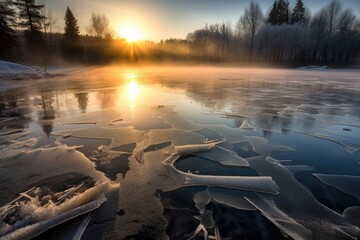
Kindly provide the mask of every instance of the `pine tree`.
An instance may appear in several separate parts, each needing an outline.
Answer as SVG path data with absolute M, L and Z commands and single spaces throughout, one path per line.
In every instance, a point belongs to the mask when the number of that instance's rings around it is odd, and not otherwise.
M 277 0 L 274 0 L 273 6 L 269 14 L 269 16 L 267 22 L 268 23 L 273 25 L 277 25 L 278 23 L 278 4 Z
M 32 35 L 36 34 L 37 33 L 41 33 L 43 20 L 44 20 L 44 16 L 41 13 L 41 11 L 44 7 L 44 5 L 40 5 L 36 4 L 35 0 L 17 0 L 14 4 L 18 7 L 19 11 L 19 27 L 26 31 L 30 31 Z
M 303 0 L 297 0 L 296 6 L 294 7 L 291 18 L 291 24 L 299 24 L 304 25 L 306 24 L 305 11 L 304 5 L 302 1 Z
M 77 24 L 77 20 L 72 12 L 68 6 L 64 17 L 65 23 L 64 32 L 62 42 L 62 48 L 64 55 L 69 56 L 67 57 L 76 56 L 79 52 L 80 48 L 79 37 L 80 32 L 79 28 Z
M 17 45 L 17 41 L 13 27 L 16 23 L 15 14 L 15 10 L 14 10 L 12 1 L 8 0 L 0 0 L 0 58 L 5 58 L 11 55 L 13 48 Z
M 278 25 L 285 24 L 289 23 L 289 4 L 288 0 L 278 0 Z

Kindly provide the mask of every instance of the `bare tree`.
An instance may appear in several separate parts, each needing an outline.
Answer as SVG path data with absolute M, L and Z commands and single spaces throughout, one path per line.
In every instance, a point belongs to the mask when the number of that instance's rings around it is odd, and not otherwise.
M 332 35 L 336 28 L 336 27 L 338 24 L 339 19 L 342 12 L 343 6 L 340 2 L 339 0 L 332 0 L 325 8 L 325 10 L 327 14 L 328 22 L 328 32 L 329 36 Z
M 108 34 L 110 33 L 109 26 L 109 22 L 108 18 L 104 15 L 103 15 L 92 13 L 92 15 L 90 21 L 90 26 L 87 27 L 87 33 L 88 31 L 89 35 L 94 36 L 98 38 L 103 38 Z
M 254 44 L 255 36 L 256 34 L 263 22 L 263 13 L 260 6 L 257 2 L 253 1 L 252 1 L 249 6 L 249 7 L 245 9 L 245 13 L 244 14 L 240 19 L 239 21 L 242 27 L 243 35 L 244 33 L 244 38 L 251 42 L 250 43 L 250 60 L 252 59 Z
M 44 6 L 41 10 L 42 19 L 41 22 L 43 31 L 44 45 L 45 49 L 44 56 L 43 62 L 44 60 L 44 70 L 46 71 L 50 56 L 50 49 L 54 49 L 55 46 L 54 41 L 54 34 L 57 23 L 57 18 L 53 16 L 52 9 L 48 9 L 45 7 L 46 1 L 43 1 L 43 6 Z

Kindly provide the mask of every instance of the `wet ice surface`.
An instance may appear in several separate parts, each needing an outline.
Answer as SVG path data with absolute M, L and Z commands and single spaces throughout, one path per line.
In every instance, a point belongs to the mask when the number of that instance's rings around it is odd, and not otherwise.
M 295 239 L 357 239 L 360 235 L 360 182 L 360 92 L 359 71 L 320 71 L 214 68 L 137 68 L 114 67 L 77 70 L 57 78 L 11 82 L 0 80 L 0 91 L 0 239 L 32 238 L 36 236 L 40 239 L 66 239 L 76 237 L 86 239 L 187 239 L 193 237 L 236 239 L 279 239 L 289 237 Z

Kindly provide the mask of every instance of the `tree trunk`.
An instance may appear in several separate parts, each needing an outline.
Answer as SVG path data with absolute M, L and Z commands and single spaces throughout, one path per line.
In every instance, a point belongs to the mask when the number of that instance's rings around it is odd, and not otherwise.
M 34 34 L 34 30 L 33 28 L 31 16 L 29 7 L 28 0 L 25 0 L 27 11 L 28 16 L 29 20 L 30 28 L 32 34 Z

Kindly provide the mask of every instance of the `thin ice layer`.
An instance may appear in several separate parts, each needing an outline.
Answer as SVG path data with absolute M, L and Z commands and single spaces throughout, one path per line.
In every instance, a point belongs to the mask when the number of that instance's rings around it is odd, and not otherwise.
M 313 175 L 319 179 L 319 180 L 325 184 L 336 188 L 343 192 L 353 196 L 360 200 L 360 177 L 358 176 L 343 175 L 325 174 L 314 173 Z
M 92 124 L 101 123 L 106 124 L 111 123 L 114 121 L 121 119 L 122 117 L 121 113 L 117 111 L 112 109 L 113 110 L 105 110 L 93 112 L 85 113 L 80 114 L 68 117 L 66 117 L 62 118 L 58 121 L 63 124 Z
M 74 137 L 85 138 L 104 139 L 108 139 L 113 140 L 109 148 L 114 148 L 126 144 L 134 142 L 140 142 L 143 136 L 143 132 L 135 129 L 132 127 L 127 127 L 116 129 L 109 127 L 100 127 L 98 128 L 76 129 L 70 130 L 66 130 L 54 132 L 51 134 L 58 136 L 63 136 L 70 135 Z
M 272 204 L 267 204 L 262 207 L 257 203 L 249 199 L 270 221 L 276 221 L 280 228 L 284 228 L 284 232 L 288 228 L 287 224 L 283 224 L 283 220 L 277 221 L 279 210 L 305 228 L 311 231 L 311 235 L 302 236 L 303 231 L 298 228 L 290 228 L 291 232 L 300 236 L 305 239 L 324 238 L 346 238 L 350 235 L 353 237 L 360 234 L 360 229 L 354 225 L 341 215 L 320 204 L 310 192 L 299 182 L 295 178 L 291 172 L 277 160 L 270 157 L 259 156 L 248 159 L 250 166 L 254 169 L 261 175 L 270 175 L 280 188 L 280 194 L 271 200 L 266 195 L 260 198 L 267 203 L 274 201 Z
M 250 166 L 249 165 L 248 161 L 243 158 L 236 153 L 236 152 L 218 146 L 208 151 L 194 154 L 194 155 L 205 158 L 210 160 L 219 162 L 224 165 L 229 166 L 246 167 Z
M 219 203 L 242 210 L 251 211 L 252 211 L 256 210 L 257 209 L 244 198 L 253 196 L 254 193 L 246 191 L 241 191 L 232 189 L 216 188 L 211 187 L 208 191 L 211 197 L 211 199 Z

